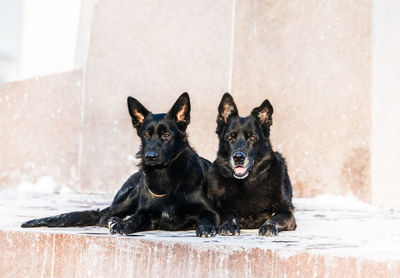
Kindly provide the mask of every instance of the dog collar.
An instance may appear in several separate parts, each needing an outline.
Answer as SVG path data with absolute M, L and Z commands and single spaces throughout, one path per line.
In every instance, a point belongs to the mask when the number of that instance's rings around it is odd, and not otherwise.
M 148 191 L 153 197 L 160 198 L 164 197 L 168 194 L 164 193 L 166 194 L 156 194 L 151 191 L 147 184 L 146 185 L 146 186 L 148 190 Z M 143 175 L 146 177 L 147 176 L 145 172 L 143 172 Z
M 166 193 L 164 194 L 156 194 L 151 191 L 149 187 L 147 187 L 148 191 L 152 196 L 157 198 L 161 198 L 167 195 Z

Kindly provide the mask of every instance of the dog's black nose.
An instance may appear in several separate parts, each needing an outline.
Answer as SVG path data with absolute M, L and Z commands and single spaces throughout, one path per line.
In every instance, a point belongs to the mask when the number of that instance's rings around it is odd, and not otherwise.
M 153 151 L 149 151 L 145 153 L 145 159 L 146 159 L 150 161 L 154 161 L 158 159 L 158 153 Z
M 233 155 L 233 159 L 236 164 L 240 164 L 244 162 L 246 156 L 245 153 L 241 152 L 235 152 Z

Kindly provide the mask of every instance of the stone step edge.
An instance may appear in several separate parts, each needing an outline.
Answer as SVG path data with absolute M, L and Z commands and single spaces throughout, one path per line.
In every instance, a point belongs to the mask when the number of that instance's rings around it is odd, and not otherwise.
M 0 245 L 3 249 L 0 253 L 0 277 L 7 277 L 64 277 L 70 277 L 74 273 L 73 277 L 109 277 L 117 275 L 121 277 L 132 277 L 139 274 L 143 277 L 155 277 L 164 276 L 167 272 L 170 277 L 205 277 L 210 276 L 217 277 L 236 276 L 247 277 L 351 277 L 396 277 L 400 272 L 400 261 L 381 262 L 352 257 L 340 257 L 302 252 L 291 252 L 286 254 L 267 249 L 221 245 L 206 243 L 202 244 L 152 240 L 133 237 L 118 237 L 77 234 L 52 233 L 28 231 L 0 231 Z

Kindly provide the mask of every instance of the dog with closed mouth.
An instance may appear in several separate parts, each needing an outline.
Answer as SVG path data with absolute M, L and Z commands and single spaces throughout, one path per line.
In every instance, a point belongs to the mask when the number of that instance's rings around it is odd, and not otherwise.
M 218 108 L 217 125 L 217 133 L 219 140 L 219 148 L 216 159 L 211 166 L 209 172 L 209 197 L 213 200 L 214 206 L 221 219 L 222 224 L 218 229 L 218 235 L 233 235 L 240 234 L 240 228 L 253 229 L 258 228 L 259 234 L 263 236 L 274 236 L 280 231 L 288 231 L 296 229 L 296 223 L 293 213 L 294 208 L 292 204 L 292 189 L 285 161 L 281 154 L 272 150 L 270 139 L 270 127 L 272 123 L 273 107 L 267 99 L 258 107 L 253 109 L 249 117 L 240 117 L 235 103 L 231 94 L 226 93 L 222 98 Z
M 219 218 L 207 199 L 207 172 L 210 165 L 209 161 L 199 156 L 190 146 L 187 138 L 186 129 L 190 121 L 190 101 L 188 93 L 182 93 L 168 113 L 164 114 L 154 114 L 148 111 L 139 101 L 132 97 L 128 97 L 128 108 L 134 128 L 141 139 L 141 148 L 137 155 L 141 160 L 140 170 L 131 176 L 123 185 L 114 198 L 111 206 L 100 211 L 78 211 L 55 216 L 31 220 L 22 224 L 22 227 L 36 227 L 41 226 L 58 227 L 99 225 L 109 227 L 112 234 L 129 234 L 141 231 L 161 229 L 166 230 L 181 230 L 196 229 L 196 236 L 203 237 L 215 236 Z

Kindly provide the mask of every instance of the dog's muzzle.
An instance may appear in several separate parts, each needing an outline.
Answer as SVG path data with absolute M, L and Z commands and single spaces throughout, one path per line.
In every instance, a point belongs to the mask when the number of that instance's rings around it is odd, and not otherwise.
M 251 170 L 252 166 L 252 164 L 248 159 L 245 153 L 240 151 L 236 152 L 232 155 L 231 163 L 233 170 L 233 176 L 237 179 L 242 179 L 246 178 Z

